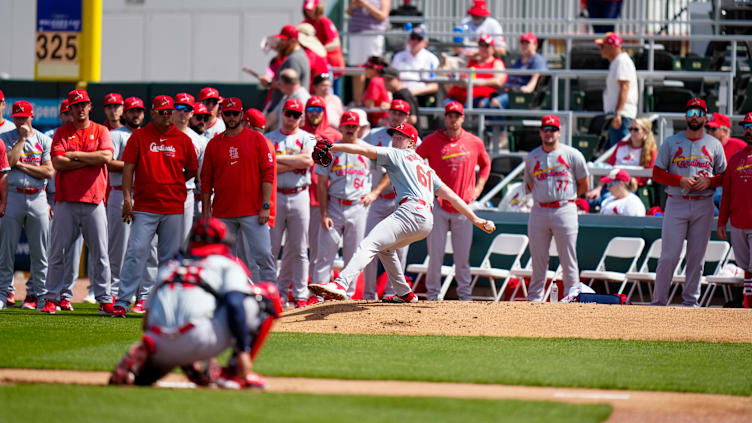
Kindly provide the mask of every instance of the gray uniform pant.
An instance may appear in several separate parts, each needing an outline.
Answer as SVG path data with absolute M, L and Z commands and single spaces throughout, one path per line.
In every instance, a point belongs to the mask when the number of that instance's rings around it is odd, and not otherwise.
M 27 295 L 40 296 L 44 294 L 47 270 L 47 253 L 50 221 L 46 199 L 44 191 L 29 195 L 17 192 L 12 186 L 8 191 L 8 199 L 5 217 L 0 218 L 0 302 L 4 301 L 7 293 L 13 286 L 15 255 L 22 228 L 25 228 L 28 242 L 30 259 L 30 277 L 27 283 Z
M 51 225 L 47 281 L 47 292 L 43 298 L 59 302 L 63 291 L 70 282 L 64 279 L 67 265 L 66 260 L 67 252 L 73 248 L 80 233 L 89 248 L 92 266 L 90 268 L 91 272 L 89 276 L 92 288 L 96 301 L 101 304 L 111 302 L 111 279 L 109 262 L 106 211 L 103 203 L 96 204 L 75 202 L 56 202 L 54 210 L 54 217 Z
M 194 222 L 195 201 L 194 199 L 193 190 L 189 189 L 186 199 L 184 203 L 184 212 L 182 216 L 182 238 L 180 248 L 184 250 L 187 248 L 189 235 Z
M 130 303 L 130 299 L 139 292 L 139 287 L 146 291 L 139 299 L 146 300 L 152 287 L 142 287 L 141 282 L 147 259 L 156 233 L 157 236 L 157 250 L 159 266 L 161 266 L 172 258 L 178 253 L 182 236 L 182 214 L 160 214 L 136 211 L 134 215 L 127 250 L 121 271 L 121 281 L 115 305 L 127 308 Z
M 328 283 L 331 279 L 333 262 L 338 252 L 340 239 L 342 242 L 343 259 L 346 264 L 350 261 L 365 233 L 367 211 L 361 202 L 351 205 L 342 205 L 336 198 L 330 198 L 328 202 L 327 211 L 334 224 L 332 228 L 327 231 L 322 227 L 319 234 L 319 244 L 315 261 L 312 282 L 321 283 Z M 355 292 L 356 284 L 350 284 L 347 290 L 347 296 L 352 297 Z
M 416 201 L 407 201 L 396 208 L 395 212 L 377 224 L 359 245 L 355 253 L 347 263 L 336 281 L 345 287 L 349 287 L 359 274 L 377 255 L 385 268 L 390 284 L 394 287 L 396 294 L 402 296 L 408 294 L 411 290 L 405 279 L 403 269 L 398 257 L 396 250 L 426 237 L 429 233 L 433 224 L 433 216 L 426 206 L 422 205 Z
M 395 210 L 395 203 L 394 199 L 386 199 L 378 197 L 369 207 L 366 223 L 366 229 L 365 233 L 369 234 L 378 223 L 392 214 Z M 364 273 L 364 278 L 365 286 L 363 295 L 363 299 L 368 300 L 374 300 L 378 299 L 377 289 L 376 288 L 377 282 L 378 264 L 378 260 L 372 260 L 366 267 Z M 398 249 L 397 253 L 404 272 L 409 246 L 405 246 Z M 394 295 L 394 289 L 390 283 L 387 283 L 384 292 L 384 296 L 389 296 Z
M 734 253 L 735 259 L 737 266 L 746 271 L 752 271 L 752 230 L 748 229 L 741 229 L 731 226 L 730 238 Z
M 427 245 L 429 259 L 426 277 L 426 295 L 428 300 L 437 300 L 441 289 L 441 270 L 444 260 L 447 233 L 451 230 L 452 236 L 453 259 L 455 270 L 455 279 L 457 283 L 457 293 L 459 300 L 466 301 L 471 300 L 471 291 L 470 287 L 471 279 L 469 257 L 472 242 L 473 224 L 461 213 L 451 213 L 442 209 L 436 200 L 433 207 L 433 228 L 427 239 Z
M 125 256 L 131 229 L 130 225 L 124 222 L 122 218 L 123 192 L 119 190 L 112 189 L 110 193 L 107 205 L 107 213 L 109 237 L 108 241 L 111 276 L 111 294 L 116 297 L 119 293 L 121 269 Z M 157 244 L 155 238 L 152 243 L 144 272 L 143 272 L 139 290 L 137 294 L 137 298 L 141 298 L 147 295 L 150 288 L 156 282 L 157 268 Z
M 307 253 L 308 245 L 308 234 L 310 218 L 310 198 L 307 189 L 293 194 L 285 194 L 278 191 L 277 200 L 277 210 L 275 227 L 271 229 L 271 236 L 272 254 L 275 259 L 279 256 L 283 234 L 287 231 L 287 235 L 281 260 L 278 282 L 279 291 L 283 302 L 287 301 L 289 288 L 292 284 L 294 300 L 305 300 L 309 298 L 310 294 L 307 287 L 308 269 L 309 262 Z
M 277 276 L 276 261 L 271 252 L 270 230 L 267 224 L 260 225 L 258 222 L 258 215 L 246 216 L 220 219 L 227 227 L 230 232 L 236 236 L 236 243 L 235 250 L 238 254 L 237 255 L 243 262 L 251 273 L 251 278 L 254 283 L 265 281 L 271 282 L 275 281 Z
M 681 252 L 683 241 L 687 240 L 686 254 L 685 281 L 682 294 L 684 306 L 697 306 L 701 288 L 700 281 L 704 265 L 704 258 L 711 232 L 714 213 L 714 206 L 711 195 L 699 200 L 689 200 L 670 196 L 667 200 L 665 213 L 662 224 L 662 234 L 663 246 L 656 270 L 656 277 L 652 305 L 667 305 L 673 275 Z
M 309 247 L 308 246 L 309 254 L 309 260 L 312 264 L 316 257 L 318 248 L 319 236 L 321 229 L 321 214 L 319 206 L 310 206 L 310 217 L 308 233 Z M 309 266 L 309 277 L 312 281 L 314 278 L 314 266 Z
M 528 291 L 528 301 L 542 301 L 545 293 L 546 275 L 549 265 L 549 249 L 552 236 L 556 244 L 562 269 L 562 277 L 564 288 L 564 296 L 575 293 L 580 285 L 576 246 L 578 233 L 578 224 L 577 209 L 575 203 L 570 203 L 558 208 L 543 208 L 536 203 L 530 212 L 528 224 L 529 247 L 532 263 L 532 274 Z

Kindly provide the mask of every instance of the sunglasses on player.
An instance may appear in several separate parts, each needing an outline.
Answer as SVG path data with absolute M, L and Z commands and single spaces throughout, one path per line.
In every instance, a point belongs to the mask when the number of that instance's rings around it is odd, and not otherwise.
M 218 104 L 219 100 L 214 98 L 209 98 L 211 99 L 206 99 L 202 101 L 206 106 L 214 106 Z
M 322 113 L 324 109 L 323 107 L 317 106 L 310 106 L 306 108 L 306 112 L 309 113 Z
M 196 121 L 208 121 L 209 119 L 209 115 L 203 114 L 199 114 L 201 115 L 195 115 L 192 117 L 196 119 Z
M 183 104 L 178 104 L 174 106 L 176 111 L 184 112 L 188 113 L 193 111 L 193 107 Z
M 241 112 L 237 111 L 223 111 L 222 114 L 225 117 L 236 117 L 240 116 Z
M 697 118 L 705 116 L 705 111 L 695 108 L 693 108 L 686 111 L 686 117 L 691 118 Z
M 552 132 L 554 133 L 559 131 L 559 128 L 552 126 L 546 126 L 541 128 L 541 131 L 546 132 Z
M 284 110 L 284 116 L 290 118 L 296 119 L 300 118 L 302 114 L 299 112 L 294 111 L 290 110 L 286 110 L 285 112 Z
M 743 129 L 746 130 L 744 131 L 752 129 L 752 123 L 746 123 L 743 125 Z
M 164 109 L 162 110 L 158 110 L 157 113 L 162 116 L 171 116 L 174 110 L 172 109 Z

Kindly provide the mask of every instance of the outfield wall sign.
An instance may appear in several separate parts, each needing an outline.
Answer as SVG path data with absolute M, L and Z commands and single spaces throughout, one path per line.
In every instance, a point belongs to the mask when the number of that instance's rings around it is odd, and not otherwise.
M 35 49 L 35 79 L 56 80 L 78 80 L 80 75 L 79 44 L 82 28 L 82 0 L 37 0 L 37 23 Z

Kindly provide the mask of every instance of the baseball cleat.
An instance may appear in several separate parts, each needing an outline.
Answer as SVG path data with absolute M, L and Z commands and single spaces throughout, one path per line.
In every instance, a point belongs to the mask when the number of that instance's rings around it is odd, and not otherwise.
M 126 309 L 124 307 L 120 306 L 114 306 L 112 312 L 111 311 L 112 317 L 114 317 L 125 318 L 127 313 Z
M 91 304 L 95 304 L 97 303 L 94 295 L 92 292 L 88 292 L 90 293 L 85 297 L 84 296 L 83 302 Z
M 307 306 L 308 305 L 307 300 L 296 300 L 295 303 L 295 308 L 302 308 Z
M 40 312 L 44 313 L 55 314 L 57 310 L 57 305 L 54 301 L 47 299 L 45 305 Z
M 315 295 L 319 296 L 330 297 L 337 300 L 344 300 L 347 298 L 346 289 L 336 282 L 330 282 L 326 283 L 313 283 L 309 284 L 309 290 Z
M 392 296 L 384 297 L 381 302 L 390 303 L 418 303 L 418 298 L 411 290 L 408 294 L 401 296 L 396 295 Z
M 8 294 L 6 300 L 6 306 L 9 307 L 13 307 L 16 305 L 15 294 L 14 292 L 8 292 Z
M 142 314 L 146 312 L 145 305 L 145 300 L 138 300 L 134 306 L 132 307 L 130 311 L 137 314 Z
M 60 310 L 67 311 L 74 311 L 74 309 L 70 301 L 66 299 L 61 299 L 60 303 L 59 304 Z
M 113 304 L 111 303 L 103 303 L 99 305 L 99 314 L 102 315 L 112 315 L 113 311 Z
M 38 300 L 36 296 L 28 295 L 27 295 L 24 300 L 21 307 L 23 309 L 33 310 L 37 308 Z

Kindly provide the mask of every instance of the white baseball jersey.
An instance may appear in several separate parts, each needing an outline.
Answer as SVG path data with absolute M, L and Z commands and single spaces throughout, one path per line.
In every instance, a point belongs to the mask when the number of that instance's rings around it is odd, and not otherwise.
M 369 144 L 376 147 L 391 147 L 391 137 L 387 132 L 387 127 L 381 127 L 371 131 L 364 139 L 364 141 Z M 371 173 L 372 185 L 375 186 L 380 182 L 382 177 L 386 174 L 386 170 L 380 166 L 373 166 Z M 386 195 L 393 194 L 395 191 L 393 185 L 389 184 L 381 193 L 381 195 Z
M 556 149 L 547 154 L 540 145 L 527 155 L 524 173 L 524 186 L 532 185 L 532 196 L 535 201 L 541 203 L 548 203 L 558 201 L 567 201 L 577 199 L 577 181 L 588 176 L 586 162 L 581 152 L 574 148 L 560 143 Z
M 52 140 L 38 130 L 32 129 L 33 133 L 25 140 L 21 156 L 19 161 L 28 165 L 39 166 L 43 163 L 51 160 L 50 152 Z M 12 188 L 22 188 L 26 189 L 30 188 L 43 189 L 46 183 L 46 178 L 39 179 L 31 176 L 14 167 L 12 167 L 8 175 L 8 186 Z M 5 145 L 6 151 L 10 151 L 19 139 L 19 134 L 15 128 L 11 131 L 0 134 L 0 138 Z
M 428 205 L 432 205 L 434 200 L 434 193 L 444 184 L 435 173 L 413 149 L 400 149 L 389 147 L 376 147 L 377 153 L 377 165 L 386 168 L 397 195 L 395 200 L 399 203 L 403 198 L 410 198 L 424 201 Z
M 196 155 L 198 157 L 199 167 L 198 173 L 200 173 L 200 171 L 204 156 L 204 154 L 208 141 L 205 137 L 198 134 L 194 131 L 188 128 L 183 132 L 190 137 L 193 144 Z M 186 181 L 186 187 L 190 190 L 196 189 L 196 182 L 195 177 Z
M 664 140 L 659 149 L 655 165 L 660 168 L 670 173 L 684 177 L 711 177 L 723 173 L 726 168 L 726 160 L 722 144 L 715 138 L 706 134 L 698 140 L 693 141 L 686 138 L 685 133 L 681 132 L 669 137 Z M 666 186 L 666 193 L 675 196 L 687 195 L 694 196 L 711 196 L 716 189 L 712 188 L 700 191 L 683 192 L 681 186 Z
M 113 154 L 113 160 L 121 161 L 123 152 L 132 133 L 132 131 L 126 126 L 122 126 L 122 127 L 111 130 L 110 133 L 114 149 Z M 109 176 L 110 186 L 122 186 L 122 172 L 116 172 L 110 171 Z
M 216 134 L 224 132 L 226 130 L 226 126 L 223 120 L 219 116 L 212 126 L 206 128 L 203 135 L 207 140 L 211 140 Z
M 375 167 L 372 161 L 366 157 L 360 155 L 341 152 L 332 152 L 333 156 L 333 162 L 327 167 L 316 165 L 315 170 L 316 174 L 329 177 L 329 184 L 328 192 L 329 196 L 344 200 L 358 200 L 367 194 L 371 191 L 371 168 Z M 366 144 L 361 140 L 357 140 L 356 144 Z
M 645 206 L 638 196 L 630 192 L 626 197 L 619 199 L 613 196 L 607 196 L 601 204 L 600 214 L 607 215 L 634 216 L 645 216 L 646 212 Z
M 299 154 L 304 151 L 311 153 L 316 143 L 315 135 L 298 128 L 294 133 L 289 135 L 283 134 L 280 129 L 265 134 L 266 137 L 271 141 L 275 148 L 276 156 L 291 155 Z M 304 187 L 310 185 L 311 181 L 310 172 L 310 168 L 298 169 L 277 174 L 277 183 L 278 189 L 288 189 Z
M 12 131 L 16 129 L 15 124 L 7 119 L 5 119 L 1 125 L 0 123 L 0 134 Z

